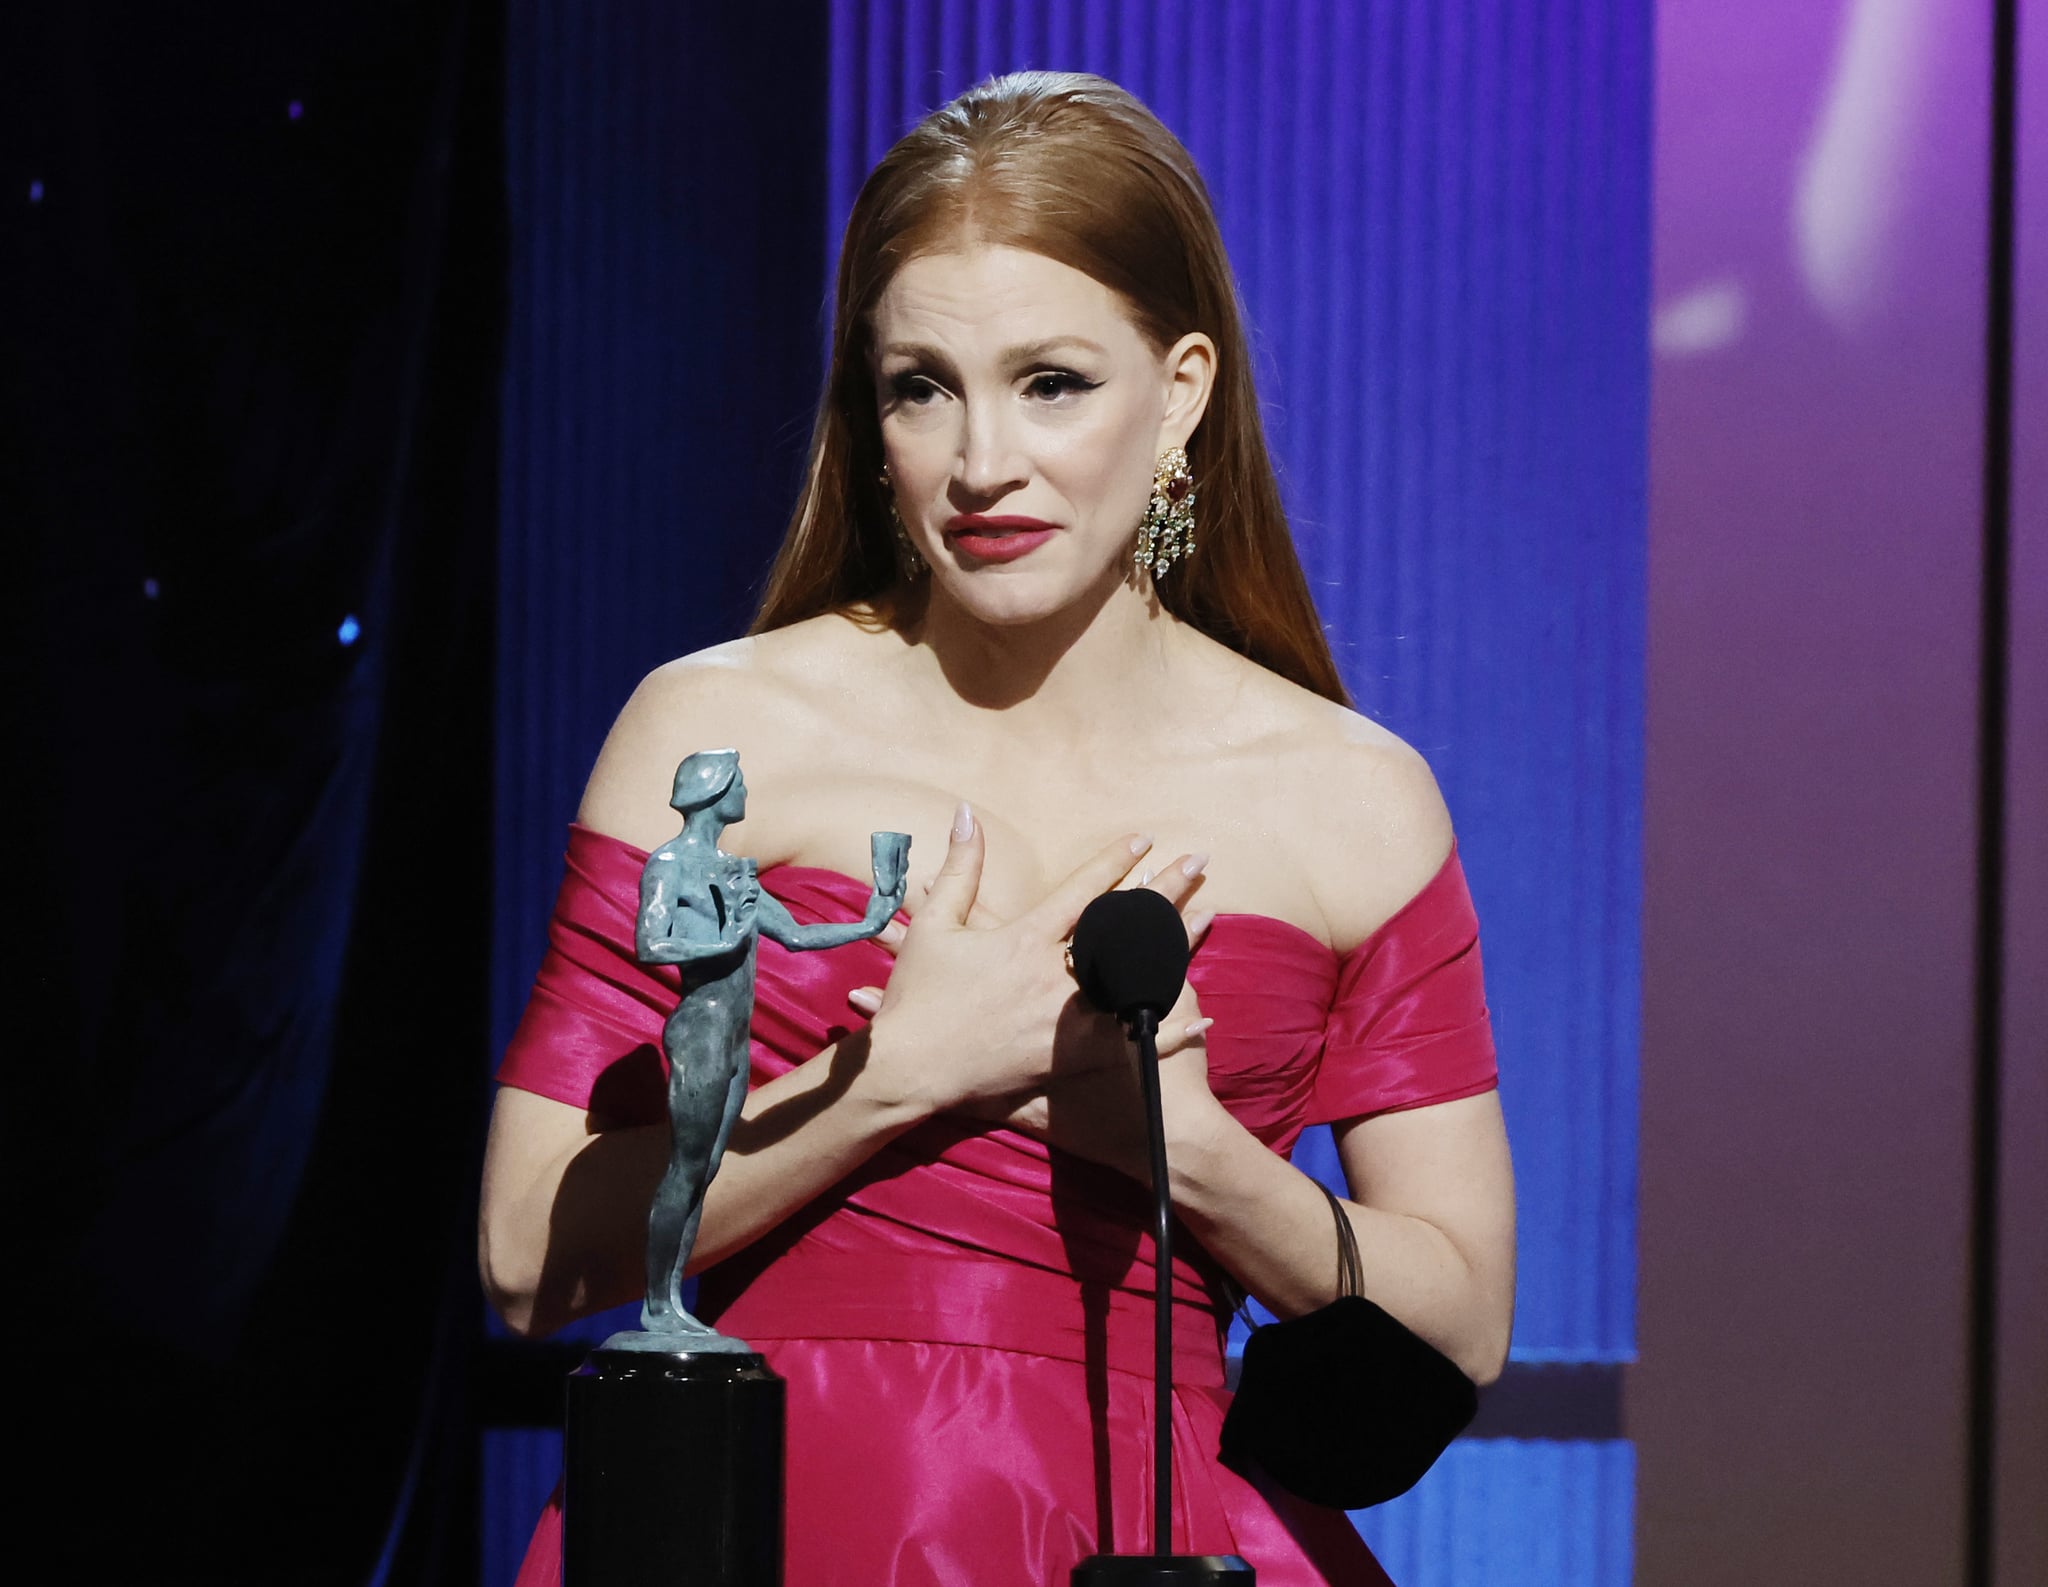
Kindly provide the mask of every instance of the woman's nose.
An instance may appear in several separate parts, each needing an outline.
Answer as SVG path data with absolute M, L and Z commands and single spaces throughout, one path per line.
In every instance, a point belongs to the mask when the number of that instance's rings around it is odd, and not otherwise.
M 958 486 L 975 497 L 983 499 L 999 496 L 1023 482 L 1024 468 L 1003 415 L 990 404 L 969 404 L 965 415 L 960 448 L 954 471 Z

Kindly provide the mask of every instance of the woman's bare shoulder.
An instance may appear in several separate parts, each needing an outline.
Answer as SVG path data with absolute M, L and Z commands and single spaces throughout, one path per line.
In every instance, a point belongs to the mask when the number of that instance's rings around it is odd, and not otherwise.
M 1451 817 L 1425 757 L 1391 730 L 1363 714 L 1246 662 L 1257 678 L 1248 678 L 1238 700 L 1258 729 L 1252 738 L 1263 746 L 1266 786 L 1273 787 L 1270 766 L 1285 769 L 1278 782 L 1286 817 L 1279 827 L 1299 846 L 1294 858 L 1310 878 L 1332 942 L 1344 949 L 1365 939 L 1434 877 L 1452 848 Z
M 643 678 L 615 720 L 592 771 L 576 818 L 580 823 L 649 850 L 673 835 L 677 818 L 668 803 L 677 764 L 689 753 L 710 748 L 737 748 L 750 781 L 772 780 L 778 767 L 813 739 L 825 710 L 818 681 L 841 676 L 856 661 L 863 636 L 843 618 L 825 616 L 705 649 L 667 662 Z
M 1442 867 L 1454 844 L 1450 817 L 1436 779 L 1424 756 L 1392 731 L 1349 708 L 1324 701 L 1327 710 L 1302 749 L 1305 775 L 1297 782 L 1303 802 L 1299 830 L 1313 841 L 1320 900 L 1335 940 L 1345 947 L 1365 939 L 1425 887 Z

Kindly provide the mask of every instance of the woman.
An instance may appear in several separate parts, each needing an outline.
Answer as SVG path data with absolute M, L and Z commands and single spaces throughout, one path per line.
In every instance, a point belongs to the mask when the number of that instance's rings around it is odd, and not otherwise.
M 1030 72 L 985 83 L 916 126 L 871 173 L 851 215 L 838 274 L 832 362 L 804 489 L 752 635 L 656 671 L 629 701 L 601 754 L 577 819 L 550 957 L 503 1070 L 486 1169 L 480 1248 L 488 1291 L 515 1330 L 537 1334 L 639 1292 L 646 1205 L 668 1155 L 656 1065 L 663 987 L 631 963 L 632 903 L 644 854 L 671 836 L 670 777 L 691 750 L 738 747 L 756 812 L 728 838 L 799 921 L 858 915 L 869 832 L 908 830 L 928 891 L 882 940 L 795 959 L 761 947 L 752 1088 L 695 1244 L 702 1314 L 761 1349 L 789 1383 L 788 1579 L 792 1584 L 1059 1583 L 1086 1553 L 1147 1547 L 1150 1247 L 1132 1057 L 1112 1023 L 1080 1014 L 1061 946 L 1083 904 L 1106 887 L 1153 886 L 1183 910 L 1195 951 L 1187 992 L 1162 1023 L 1160 1054 L 1174 1206 L 1198 1249 L 1176 1258 L 1178 1549 L 1244 1554 L 1269 1586 L 1384 1581 L 1343 1516 L 1260 1491 L 1215 1461 L 1224 1394 L 1216 1305 L 1228 1276 L 1283 1316 L 1330 1301 L 1337 1261 L 1327 1200 L 1284 1156 L 1306 1123 L 1333 1123 L 1369 1295 L 1483 1383 L 1503 1364 L 1512 1303 L 1513 1199 L 1469 906 L 1442 801 L 1420 757 L 1348 707 L 1291 546 L 1263 440 L 1230 272 L 1201 181 L 1184 149 L 1136 100 L 1098 77 Z M 557 1518 L 549 1512 L 521 1582 L 552 1578 Z

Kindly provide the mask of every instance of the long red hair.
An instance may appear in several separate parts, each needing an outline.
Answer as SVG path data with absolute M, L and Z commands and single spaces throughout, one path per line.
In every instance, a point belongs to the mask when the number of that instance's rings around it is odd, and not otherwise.
M 1216 381 L 1205 416 L 1186 447 L 1198 490 L 1197 551 L 1155 583 L 1164 608 L 1247 658 L 1331 700 L 1349 703 L 1289 533 L 1260 418 L 1238 294 L 1206 188 L 1187 150 L 1137 98 L 1102 77 L 1033 71 L 992 78 L 928 115 L 892 147 L 863 184 L 848 221 L 837 274 L 830 362 L 801 493 L 751 631 L 759 632 L 864 603 L 888 617 L 906 604 L 879 478 L 883 457 L 870 357 L 872 312 L 894 271 L 911 258 L 973 238 L 1039 253 L 1085 273 L 1120 294 L 1141 333 L 1161 353 L 1189 331 L 1206 333 L 1218 348 Z

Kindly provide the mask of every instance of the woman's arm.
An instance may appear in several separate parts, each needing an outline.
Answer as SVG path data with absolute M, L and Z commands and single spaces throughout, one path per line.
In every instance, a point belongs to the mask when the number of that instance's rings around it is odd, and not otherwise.
M 1508 1347 L 1514 1293 L 1515 1223 L 1512 1170 L 1497 1092 L 1341 1122 L 1333 1128 L 1351 1197 L 1344 1207 L 1357 1236 L 1365 1294 L 1457 1362 L 1467 1375 L 1484 1384 L 1499 1376 Z M 1208 1091 L 1205 1064 L 1185 1054 L 1161 1068 L 1168 1109 L 1171 1186 L 1180 1218 L 1225 1267 L 1278 1316 L 1294 1315 L 1329 1302 L 1336 1292 L 1337 1252 L 1328 1203 L 1316 1184 L 1239 1125 Z M 1322 879 L 1321 902 L 1339 941 L 1360 941 L 1439 872 L 1452 849 L 1451 820 L 1423 758 L 1382 730 L 1360 722 L 1315 753 L 1290 822 Z
M 484 1170 L 479 1225 L 479 1261 L 487 1296 L 517 1333 L 542 1336 L 577 1318 L 644 1294 L 648 1210 L 671 1153 L 668 1123 L 616 1127 L 579 1107 L 505 1086 L 495 1102 Z M 825 1051 L 750 1093 L 706 1202 L 692 1257 L 693 1272 L 757 1238 L 925 1116 L 929 1110 L 868 1063 L 864 1032 Z M 744 642 L 664 667 L 647 679 L 627 704 L 598 757 L 577 816 L 580 823 L 656 853 L 673 833 L 674 815 L 667 804 L 677 760 L 703 745 L 771 740 L 783 720 L 772 685 L 749 671 Z M 666 893 L 640 900 L 640 936 L 648 936 L 649 904 L 658 918 L 677 903 Z M 750 724 L 752 740 L 734 735 L 738 723 Z
M 885 1011 L 870 1030 L 859 1032 L 750 1093 L 706 1202 L 691 1264 L 693 1272 L 745 1246 L 845 1176 L 895 1137 L 936 1112 L 1042 1085 L 1075 988 L 1061 963 L 1059 945 L 1088 899 L 1121 881 L 1150 847 L 1144 840 L 1116 840 L 1078 868 L 1037 907 L 999 929 L 973 928 L 984 835 L 963 808 L 925 904 L 908 930 L 884 934 L 902 952 Z M 479 1253 L 487 1293 L 516 1332 L 544 1335 L 576 1316 L 629 1300 L 643 1291 L 647 1211 L 669 1156 L 667 1125 L 609 1128 L 577 1107 L 506 1088 L 493 1115 L 480 1218 Z M 635 694 L 600 755 L 578 819 L 586 826 L 631 840 L 674 824 L 663 812 L 675 761 L 690 746 L 733 741 L 731 721 L 772 719 L 772 710 L 730 670 L 665 669 Z M 1120 1043 L 1070 1055 L 1077 1065 L 1120 1060 Z M 962 1044 L 962 1030 L 982 1031 L 981 1040 Z
M 513 1332 L 532 1338 L 550 1333 L 577 1317 L 633 1300 L 644 1293 L 648 1209 L 668 1161 L 671 1135 L 667 1123 L 598 1130 L 584 1109 L 505 1086 L 495 1102 L 486 1156 L 479 1224 L 479 1260 L 487 1295 Z M 698 1271 L 758 1238 L 928 1114 L 870 1069 L 865 1032 L 855 1034 L 750 1093 L 718 1174 L 709 1188 L 689 1270 Z
M 1364 1293 L 1484 1383 L 1497 1378 L 1507 1351 L 1514 1290 L 1514 1203 L 1511 1167 L 1496 1093 L 1342 1122 L 1334 1128 L 1351 1198 L 1344 1207 L 1358 1237 Z M 1241 1283 L 1279 1316 L 1295 1315 L 1329 1302 L 1337 1291 L 1337 1243 L 1321 1188 L 1239 1125 L 1208 1088 L 1205 1045 L 1196 1043 L 1160 1061 L 1172 1194 L 1178 1218 Z M 1324 905 L 1340 940 L 1359 941 L 1439 871 L 1452 846 L 1449 818 L 1428 767 L 1412 751 L 1373 728 L 1370 738 L 1343 743 L 1297 782 L 1305 798 L 1286 815 L 1330 885 Z M 1022 1099 L 1002 1118 L 1013 1127 L 1150 1182 L 1136 1074 L 1133 1067 L 1059 1082 L 1044 1093 Z M 1170 1019 L 1196 1013 L 1189 992 Z
M 1510 1163 L 1497 1092 L 1340 1125 L 1336 1137 L 1352 1198 L 1343 1205 L 1357 1235 L 1364 1293 L 1448 1356 L 1482 1385 L 1496 1379 L 1506 1359 L 1514 1295 L 1514 1207 Z M 1279 1316 L 1292 1316 L 1327 1303 L 1336 1294 L 1337 1250 L 1327 1202 L 1314 1182 L 1259 1141 L 1219 1108 L 1210 1130 L 1174 1141 L 1168 1159 L 1174 1202 L 1182 1223 L 1241 1283 Z
M 966 925 L 978 885 L 983 841 L 978 824 L 963 817 L 919 919 L 901 935 L 903 959 L 888 996 L 891 1037 L 877 1049 L 870 1026 L 750 1092 L 719 1172 L 709 1188 L 689 1270 L 698 1271 L 760 1237 L 905 1131 L 937 1112 L 1043 1083 L 1056 1027 L 1073 999 L 1073 984 L 1059 964 L 1058 944 L 1087 900 L 1121 880 L 1146 848 L 1120 839 L 1079 868 L 1040 907 L 1003 929 L 977 930 Z M 667 1163 L 667 1125 L 603 1130 L 581 1109 L 505 1087 L 497 1099 L 486 1158 L 478 1251 L 487 1293 L 514 1332 L 536 1336 L 643 1292 L 647 1209 Z M 957 1035 L 992 1007 L 1000 1011 L 997 1029 L 964 1045 Z M 1076 1062 L 1117 1062 L 1120 1043 L 1093 1059 L 1076 1053 Z
M 1491 1093 L 1340 1124 L 1335 1133 L 1351 1199 L 1343 1205 L 1358 1238 L 1363 1293 L 1445 1353 L 1479 1384 L 1493 1381 L 1505 1361 L 1513 1305 L 1515 1245 L 1512 1175 L 1497 1093 Z M 1179 1222 L 1249 1291 L 1278 1316 L 1296 1316 L 1336 1298 L 1338 1253 L 1328 1202 L 1317 1184 L 1241 1126 L 1207 1088 L 1205 1046 L 1195 1043 L 1160 1061 L 1172 1197 Z M 1135 1069 L 1066 1081 L 997 1115 L 1009 1126 L 1150 1183 Z
M 983 835 L 963 811 L 925 905 L 901 938 L 901 957 L 876 1022 L 750 1093 L 706 1202 L 689 1270 L 708 1266 L 763 1235 L 906 1130 L 936 1113 L 1044 1086 L 1050 1063 L 1068 1062 L 1073 1072 L 1122 1063 L 1121 1040 L 1062 1048 L 1055 1035 L 1062 1025 L 1108 1024 L 1104 1016 L 1071 1017 L 1078 1011 L 1071 979 L 1060 965 L 1059 944 L 1088 900 L 1123 879 L 1149 845 L 1119 838 L 1077 869 L 1040 905 L 1007 926 L 986 930 L 969 927 L 981 867 Z M 642 1292 L 647 1209 L 667 1161 L 667 1126 L 599 1130 L 582 1110 L 507 1088 L 500 1092 L 487 1151 L 480 1225 L 480 1261 L 489 1298 L 516 1332 L 535 1336 Z M 1172 1052 L 1184 1035 L 1163 1032 L 1162 1050 Z

